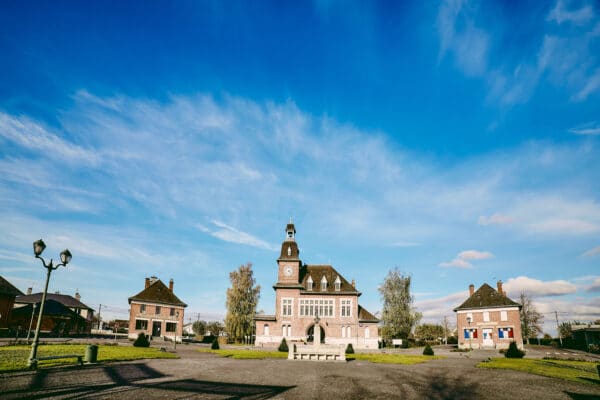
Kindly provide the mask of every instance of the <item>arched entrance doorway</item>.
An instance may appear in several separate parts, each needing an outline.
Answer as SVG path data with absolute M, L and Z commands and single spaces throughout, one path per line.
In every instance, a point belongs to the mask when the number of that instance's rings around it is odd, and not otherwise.
M 315 326 L 314 324 L 310 326 L 307 331 L 307 342 L 308 342 L 312 343 L 314 340 L 314 330 Z M 321 333 L 321 338 L 320 342 L 324 344 L 325 342 L 325 330 L 319 324 L 319 326 Z

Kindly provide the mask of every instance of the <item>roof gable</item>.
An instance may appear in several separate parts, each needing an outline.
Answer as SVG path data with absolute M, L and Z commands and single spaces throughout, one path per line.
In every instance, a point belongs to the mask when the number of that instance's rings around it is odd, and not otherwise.
M 60 294 L 56 293 L 47 293 L 46 300 L 52 300 L 60 303 L 67 307 L 71 308 L 75 308 L 93 310 L 85 304 L 73 297 L 69 295 Z M 42 298 L 42 293 L 33 293 L 35 294 L 18 296 L 15 300 L 16 303 L 28 303 L 26 304 L 40 303 Z
M 379 322 L 379 319 L 375 317 L 375 316 L 365 309 L 360 305 L 358 305 L 358 317 L 359 321 L 362 321 Z
M 129 298 L 129 304 L 132 301 L 140 301 L 170 305 L 174 305 L 178 306 L 187 307 L 187 304 L 183 303 L 159 278 L 155 282 L 137 294 Z
M 521 305 L 515 302 L 503 294 L 493 288 L 486 283 L 485 283 L 477 290 L 470 297 L 454 310 L 455 311 L 463 309 L 469 309 L 503 307 L 509 306 L 521 308 Z
M 308 287 L 307 282 L 309 275 L 313 281 L 312 292 L 319 292 L 323 293 L 321 289 L 321 283 L 324 276 L 328 284 L 324 293 L 337 293 L 343 292 L 348 293 L 361 294 L 336 270 L 330 265 L 304 265 L 300 271 L 300 281 L 305 290 Z M 334 283 L 338 276 L 340 281 L 340 291 L 336 291 Z
M 24 294 L 9 282 L 7 280 L 0 276 L 0 295 L 4 295 L 14 297 L 19 296 Z

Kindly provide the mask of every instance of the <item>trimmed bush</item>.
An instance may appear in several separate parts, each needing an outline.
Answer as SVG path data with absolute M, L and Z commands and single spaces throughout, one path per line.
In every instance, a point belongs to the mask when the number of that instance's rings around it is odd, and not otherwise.
M 426 345 L 423 351 L 423 355 L 429 356 L 433 356 L 434 355 L 434 351 L 433 350 L 429 344 L 426 344 Z
M 220 348 L 218 341 L 219 340 L 215 337 L 212 343 L 211 348 L 213 350 L 219 350 Z
M 512 341 L 509 345 L 508 349 L 505 353 L 505 357 L 508 358 L 523 358 L 525 354 L 525 352 L 519 349 L 518 348 L 516 342 Z
M 287 343 L 285 338 L 283 338 L 278 348 L 278 351 L 281 352 L 288 352 L 289 350 Z
M 140 333 L 135 341 L 134 340 L 133 346 L 136 347 L 149 347 L 150 345 L 148 338 L 144 333 Z
M 353 354 L 355 353 L 353 349 L 353 347 L 351 343 L 348 343 L 347 348 L 346 346 L 345 354 Z

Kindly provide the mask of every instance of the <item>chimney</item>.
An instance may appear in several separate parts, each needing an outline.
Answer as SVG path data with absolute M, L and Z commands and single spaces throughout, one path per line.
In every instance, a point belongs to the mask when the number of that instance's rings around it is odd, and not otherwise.
M 28 287 L 27 290 L 26 294 L 29 295 L 33 294 L 32 293 L 32 287 Z
M 498 281 L 497 282 L 497 290 L 499 293 L 504 295 L 505 294 L 503 290 L 503 284 L 501 280 L 500 280 Z
M 75 296 L 76 300 L 80 301 L 81 297 L 78 291 L 76 291 Z
M 353 278 L 351 284 L 354 289 L 355 287 L 355 281 Z
M 150 278 L 146 277 L 145 280 L 145 288 L 148 288 L 150 285 Z
M 471 284 L 469 286 L 469 294 L 471 297 L 474 293 L 474 286 L 475 285 Z
M 172 293 L 173 292 L 173 288 L 174 282 L 172 278 L 171 278 L 169 282 L 169 289 Z

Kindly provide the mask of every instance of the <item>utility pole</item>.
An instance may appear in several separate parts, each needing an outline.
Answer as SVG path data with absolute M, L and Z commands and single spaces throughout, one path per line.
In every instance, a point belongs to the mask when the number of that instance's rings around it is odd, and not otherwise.
M 561 347 L 563 346 L 562 339 L 562 335 L 561 335 L 559 323 L 558 318 L 558 313 L 555 309 L 555 316 L 557 328 L 557 332 L 558 334 Z
M 98 330 L 102 329 L 101 328 L 101 312 L 102 304 L 99 304 L 98 321 Z
M 444 316 L 444 335 L 444 344 L 447 345 L 447 333 L 448 329 L 447 318 L 448 317 Z

